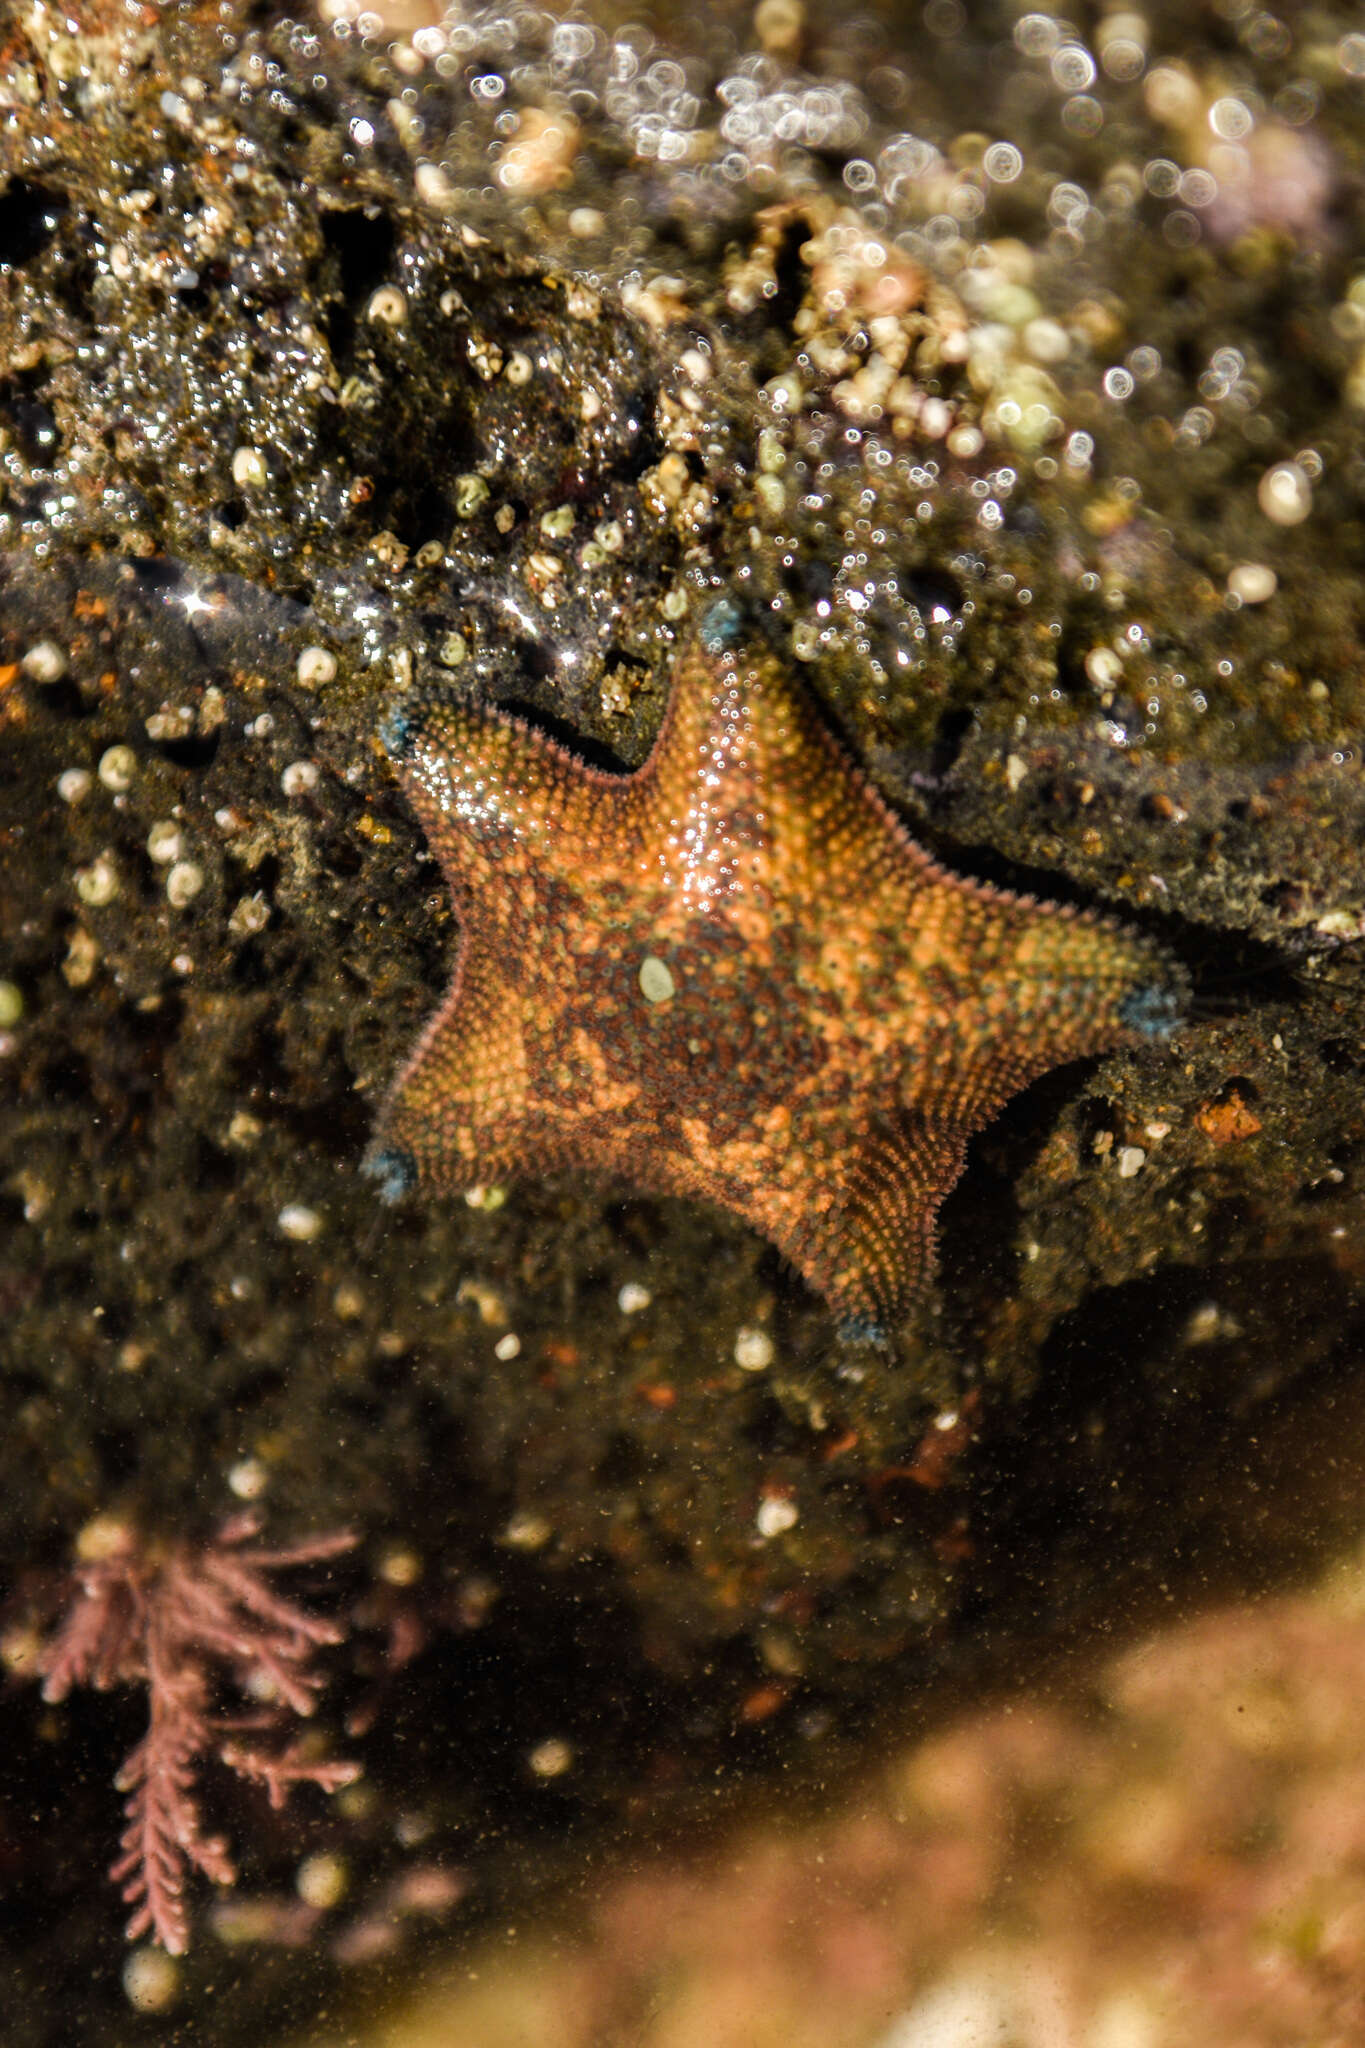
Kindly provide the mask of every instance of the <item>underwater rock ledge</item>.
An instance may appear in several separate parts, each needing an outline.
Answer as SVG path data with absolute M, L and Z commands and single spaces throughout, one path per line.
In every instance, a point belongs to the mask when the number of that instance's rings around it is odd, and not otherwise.
M 454 1871 L 447 1925 L 552 1891 L 618 1831 L 696 1820 L 695 1788 L 822 1779 L 899 1714 L 972 1691 L 1034 1637 L 1123 1615 L 1154 1581 L 1286 1570 L 1334 1535 L 1261 1514 L 1241 1483 L 1269 1417 L 1330 1407 L 1361 1355 L 1364 1093 L 1357 944 L 1364 929 L 1358 244 L 1347 203 L 1361 176 L 1353 37 L 1205 51 L 1161 8 L 1136 72 L 1092 55 L 1094 119 L 1003 6 L 913 49 L 870 15 L 850 41 L 813 9 L 789 49 L 737 11 L 669 36 L 495 10 L 409 25 L 194 6 L 152 21 L 88 3 L 77 36 L 39 12 L 0 26 L 0 1349 L 8 1754 L 0 1837 L 19 1891 L 5 1954 L 22 2039 L 50 2039 L 79 1983 L 107 1986 L 85 2028 L 123 2026 L 115 1776 L 139 1708 L 119 1692 L 38 1705 L 32 1645 L 58 1615 L 84 1531 L 111 1515 L 195 1554 L 248 1501 L 281 1547 L 346 1527 L 362 1544 L 326 1589 L 340 1630 L 319 1727 L 367 1777 L 276 1814 L 249 1788 L 211 1787 L 252 1897 L 278 1901 L 307 1856 L 342 1857 L 353 1891 L 297 1956 L 226 1946 L 203 1896 L 181 1985 L 233 1983 L 195 2038 L 230 2041 L 354 1972 L 344 1932 L 417 1859 Z M 385 706 L 407 689 L 519 712 L 595 767 L 638 769 L 659 731 L 675 652 L 718 587 L 741 587 L 805 692 L 917 837 L 956 874 L 1109 914 L 1181 958 L 1195 997 L 1180 1037 L 1047 1075 L 981 1132 L 941 1213 L 938 1285 L 883 1349 L 848 1341 L 761 1237 L 703 1205 L 531 1178 L 385 1214 L 358 1171 L 379 1101 L 450 970 L 457 930 L 431 854 L 374 737 Z M 1253 119 L 1238 203 L 1198 209 L 1211 110 L 1234 98 Z M 1315 171 L 1316 208 L 1287 220 L 1266 137 Z

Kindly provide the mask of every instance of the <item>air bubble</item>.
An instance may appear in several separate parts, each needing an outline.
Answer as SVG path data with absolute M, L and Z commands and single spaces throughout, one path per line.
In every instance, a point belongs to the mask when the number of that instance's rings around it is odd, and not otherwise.
M 1069 93 L 1085 92 L 1095 81 L 1096 65 L 1090 53 L 1082 44 L 1071 42 L 1062 45 L 1053 54 L 1050 67 L 1053 79 L 1058 88 Z
M 1171 159 L 1157 158 L 1151 160 L 1145 165 L 1142 176 L 1145 188 L 1153 197 L 1164 198 L 1173 197 L 1179 189 L 1181 177 L 1180 167 Z
M 1039 57 L 1050 55 L 1057 48 L 1060 38 L 1059 26 L 1051 16 L 1039 11 L 1024 15 L 1014 27 L 1014 40 L 1016 45 L 1026 56 Z
M 995 142 L 985 152 L 982 159 L 982 168 L 987 178 L 993 183 L 1006 184 L 1014 182 L 1021 174 L 1024 160 L 1021 151 L 1013 144 L 1006 142 Z
M 1234 97 L 1223 97 L 1214 102 L 1208 113 L 1209 128 L 1221 139 L 1230 142 L 1240 141 L 1250 133 L 1253 125 L 1253 116 L 1245 104 Z

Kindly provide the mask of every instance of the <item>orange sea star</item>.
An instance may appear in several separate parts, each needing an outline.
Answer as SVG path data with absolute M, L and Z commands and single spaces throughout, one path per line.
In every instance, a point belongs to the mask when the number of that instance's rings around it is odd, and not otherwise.
M 849 1326 L 880 1330 L 906 1306 L 927 1271 L 936 1209 L 962 1169 L 966 1140 L 1018 1089 L 1057 1063 L 1172 1029 L 1183 1007 L 1184 975 L 1157 943 L 1112 921 L 993 889 L 946 873 L 911 838 L 769 653 L 746 639 L 739 604 L 717 599 L 679 656 L 662 732 L 637 774 L 602 774 L 514 718 L 413 695 L 387 716 L 380 733 L 445 874 L 462 930 L 451 986 L 389 1093 L 365 1164 L 392 1199 L 417 1180 L 439 1190 L 502 1177 L 572 1170 L 723 1204 L 773 1240 Z

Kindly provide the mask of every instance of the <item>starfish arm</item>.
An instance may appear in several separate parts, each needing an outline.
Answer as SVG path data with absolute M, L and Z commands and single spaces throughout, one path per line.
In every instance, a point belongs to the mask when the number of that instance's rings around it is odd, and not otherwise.
M 764 917 L 776 905 L 795 918 L 819 917 L 829 877 L 838 875 L 841 890 L 862 896 L 894 883 L 904 893 L 939 873 L 837 743 L 815 707 L 788 679 L 770 652 L 747 645 L 717 653 L 708 648 L 704 632 L 680 656 L 672 697 L 652 755 L 630 785 L 627 801 L 637 842 L 650 848 L 655 872 L 686 909 L 724 904 L 741 921 L 751 904 Z
M 931 1068 L 935 1113 L 970 1130 L 987 1122 L 1016 1092 L 1055 1066 L 1143 1039 L 1159 1041 L 1170 1035 L 1182 1015 L 1188 987 L 1178 962 L 1144 934 L 1090 913 L 997 894 L 974 903 L 957 891 L 958 914 L 975 927 L 965 941 L 975 971 L 958 982 L 950 1002 L 941 1002 L 934 1054 L 921 1053 L 922 1067 Z
M 450 696 L 414 692 L 391 707 L 379 725 L 379 735 L 405 793 L 442 864 L 456 905 L 465 905 L 482 893 L 502 890 L 519 876 L 571 877 L 581 872 L 585 848 L 612 837 L 612 824 L 629 780 L 589 768 L 544 734 L 508 713 L 470 708 Z
M 448 993 L 395 1078 L 379 1114 L 364 1165 L 388 1199 L 396 1199 L 419 1179 L 435 1189 L 455 1190 L 534 1166 L 519 1136 L 525 1130 L 528 1095 L 528 1060 L 523 1007 L 519 993 L 500 970 L 492 949 L 468 936 L 462 943 Z
M 960 1174 L 965 1156 L 966 1132 L 910 1113 L 863 1136 L 834 1199 L 807 1198 L 782 1229 L 775 1218 L 764 1219 L 766 1228 L 811 1286 L 824 1295 L 845 1327 L 863 1334 L 885 1333 L 923 1290 L 933 1262 L 936 1212 Z

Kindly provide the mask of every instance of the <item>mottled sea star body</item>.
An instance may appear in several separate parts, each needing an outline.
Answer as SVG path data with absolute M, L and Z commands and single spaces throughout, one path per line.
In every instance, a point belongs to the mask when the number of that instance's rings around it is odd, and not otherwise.
M 745 639 L 739 606 L 720 598 L 678 654 L 664 723 L 648 760 L 636 774 L 602 774 L 513 717 L 423 698 L 403 700 L 380 733 L 449 885 L 461 932 L 451 986 L 389 1092 L 365 1164 L 395 1200 L 414 1181 L 439 1192 L 497 1179 L 572 1172 L 722 1204 L 772 1239 L 847 1326 L 885 1330 L 920 1289 L 931 1259 L 935 1212 L 962 1169 L 966 1141 L 1021 1087 L 1059 1063 L 1173 1029 L 1184 1003 L 1183 973 L 1155 941 L 1101 917 L 1017 896 L 951 875 L 915 843 L 768 650 Z

